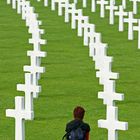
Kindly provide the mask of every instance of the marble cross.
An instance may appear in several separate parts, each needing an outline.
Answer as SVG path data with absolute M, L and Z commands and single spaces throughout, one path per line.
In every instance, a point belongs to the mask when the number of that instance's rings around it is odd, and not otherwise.
M 107 81 L 111 79 L 118 79 L 119 78 L 119 74 L 111 71 L 112 65 L 111 66 L 112 62 L 112 57 L 105 56 L 107 57 L 100 58 L 100 60 L 102 64 L 101 66 L 100 64 L 100 68 L 99 71 L 96 72 L 96 77 L 99 77 L 99 83 L 103 85 L 106 84 Z M 101 52 L 103 55 L 104 51 L 105 50 L 100 50 L 100 54 Z M 100 57 L 102 57 L 101 54 Z
M 7 4 L 11 4 L 11 0 L 7 0 Z
M 128 12 L 124 12 L 123 7 L 121 4 L 119 7 L 119 11 L 115 11 L 115 15 L 118 16 L 119 16 L 119 29 L 120 33 L 122 31 L 124 31 L 124 16 L 128 16 Z
M 24 6 L 23 5 L 21 9 L 22 11 L 22 19 L 24 20 L 30 16 L 32 12 L 33 13 L 34 12 L 34 8 L 32 7 L 30 7 L 30 2 L 28 1 L 27 0 Z
M 92 38 L 90 38 L 89 45 L 89 56 L 93 58 L 94 58 L 94 57 L 96 54 L 96 47 L 98 47 L 96 44 L 97 41 L 96 41 L 99 35 L 99 33 L 94 32 L 96 33 L 92 34 Z
M 110 11 L 109 13 L 110 13 L 109 23 L 112 24 L 114 24 L 114 11 L 117 10 L 118 10 L 118 6 L 115 6 L 114 4 L 114 0 L 110 0 L 110 5 L 105 7 L 107 8 L 106 9 Z
M 24 18 L 25 20 L 26 18 L 26 26 L 29 26 L 33 28 L 35 25 L 34 24 L 37 24 L 38 24 L 38 25 L 35 26 L 38 26 L 39 29 L 39 24 L 38 19 L 37 21 L 38 15 L 39 14 L 33 13 L 34 8 L 33 10 L 33 8 L 28 8 L 25 13 Z
M 55 3 L 56 1 L 55 0 L 51 0 L 51 10 L 53 10 L 54 12 L 55 8 Z
M 76 5 L 77 4 L 73 3 L 68 5 L 65 7 L 65 21 L 66 23 L 69 22 L 70 18 L 69 19 L 70 14 L 74 14 L 76 9 Z
M 109 4 L 109 2 L 105 0 L 97 0 L 97 4 L 101 5 L 100 6 L 100 17 L 103 18 L 105 17 L 105 6 Z
M 83 0 L 83 7 L 86 8 L 87 6 L 87 0 Z
M 127 122 L 123 122 L 118 120 L 118 108 L 113 106 L 107 106 L 107 113 L 106 120 L 98 120 L 98 125 L 100 128 L 104 128 L 108 129 L 108 140 L 118 140 L 118 130 L 128 130 L 128 124 Z
M 75 14 L 72 14 L 71 21 L 71 27 L 72 29 L 76 29 L 76 21 L 80 20 L 83 16 L 82 9 L 77 9 L 79 10 L 75 10 Z
M 96 0 L 92 0 L 91 3 L 91 11 L 94 12 L 96 11 Z
M 33 85 L 33 79 L 34 81 L 33 76 L 33 75 L 29 73 L 25 73 L 25 84 L 17 84 L 17 89 L 18 91 L 22 91 L 25 92 L 25 110 L 28 111 L 32 111 L 33 109 L 33 97 L 36 98 L 34 97 L 39 97 L 37 96 L 40 91 L 41 91 L 41 87 L 37 85 Z
M 103 99 L 103 102 L 105 105 L 114 106 L 115 104 L 114 100 L 115 101 L 120 101 L 124 100 L 124 94 L 120 93 L 116 93 L 115 90 L 115 80 L 107 80 L 103 83 L 104 87 L 104 88 L 102 92 L 98 92 L 98 97 L 99 99 Z M 106 75 L 106 73 L 103 74 Z
M 137 5 L 139 1 L 140 3 L 140 0 L 129 0 L 133 2 L 133 13 L 136 14 L 137 14 L 138 11 L 137 8 L 138 10 Z
M 133 27 L 134 31 L 138 31 L 138 49 L 140 49 L 140 20 L 138 20 L 138 26 L 135 26 Z
M 22 7 L 26 6 L 26 2 L 28 1 L 22 0 L 17 0 L 17 13 L 20 14 L 22 13 Z M 30 4 L 29 0 L 28 3 Z
M 69 0 L 64 0 L 66 1 L 59 2 L 58 5 L 58 15 L 61 16 L 63 15 L 63 7 L 64 9 L 69 6 Z
M 96 70 L 100 70 L 102 67 L 102 59 L 105 59 L 107 56 L 106 57 L 107 53 L 107 44 L 103 43 L 102 44 L 101 38 L 101 34 L 100 33 L 96 34 L 95 40 L 91 42 L 90 41 L 90 46 L 93 42 L 94 48 L 93 47 L 94 51 L 93 59 L 95 62 L 95 68 Z
M 94 37 L 92 36 L 95 32 L 95 25 L 94 24 L 86 23 L 84 25 L 84 40 L 83 44 L 86 46 L 88 46 L 91 39 L 92 38 Z
M 78 36 L 81 37 L 82 37 L 85 24 L 89 23 L 89 17 L 87 16 L 81 16 L 83 17 L 79 18 L 78 23 Z
M 73 2 L 77 4 L 78 2 L 78 0 L 73 0 Z
M 15 109 L 7 109 L 6 111 L 6 115 L 7 117 L 11 117 L 15 118 L 15 140 L 25 140 L 25 130 L 24 126 L 25 124 L 25 120 L 33 120 L 34 116 L 34 112 L 33 111 L 29 112 L 26 110 L 25 109 L 24 101 L 24 97 L 18 96 L 16 97 L 15 98 Z
M 48 0 L 44 0 L 44 6 L 47 7 L 48 5 Z
M 123 9 L 126 9 L 126 0 L 122 0 L 122 3 Z
M 38 29 L 34 30 L 33 29 L 32 37 L 33 38 L 29 39 L 29 43 L 34 45 L 34 48 L 39 48 L 39 45 L 45 45 L 46 44 L 46 40 L 42 39 L 41 40 L 40 34 L 40 30 Z
M 39 59 L 42 57 L 45 57 L 46 55 L 46 53 L 45 52 L 37 51 L 29 51 L 28 50 L 27 55 L 30 56 L 31 61 L 31 65 L 30 66 L 26 65 L 24 67 L 24 71 L 29 72 L 33 75 L 32 84 L 33 86 L 37 86 L 38 84 L 38 76 L 40 73 L 44 73 L 45 72 L 45 68 L 40 66 L 40 64 L 38 60 Z M 35 99 L 36 98 L 38 97 L 38 92 L 34 91 L 33 93 L 35 94 L 33 94 Z
M 12 0 L 12 8 L 15 9 L 16 9 L 16 4 L 17 0 Z
M 60 3 L 67 1 L 65 0 L 51 0 L 51 10 L 55 10 L 55 6 L 57 2 L 59 6 Z M 58 8 L 58 10 L 59 10 L 59 9 Z
M 128 24 L 128 40 L 133 40 L 134 36 L 133 31 L 133 24 L 138 22 L 138 21 L 136 18 L 135 20 L 132 12 L 129 12 L 128 17 L 129 18 L 125 18 L 124 21 L 125 22 L 129 23 Z

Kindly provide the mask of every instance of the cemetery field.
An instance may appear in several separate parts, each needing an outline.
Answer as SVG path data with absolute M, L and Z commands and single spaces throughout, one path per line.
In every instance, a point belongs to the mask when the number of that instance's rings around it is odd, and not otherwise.
M 35 11 L 39 14 L 39 18 L 43 23 L 41 27 L 46 33 L 42 37 L 47 40 L 47 45 L 42 46 L 42 50 L 47 52 L 47 57 L 42 59 L 42 66 L 45 66 L 46 70 L 39 83 L 42 87 L 42 91 L 39 96 L 39 98 L 34 100 L 35 116 L 35 120 L 31 121 L 26 121 L 25 125 L 26 129 L 26 140 L 60 140 L 65 133 L 64 131 L 66 123 L 72 119 L 72 110 L 77 105 L 83 106 L 86 110 L 85 121 L 89 123 L 91 127 L 90 138 L 92 140 L 107 140 L 107 130 L 105 129 L 98 128 L 97 123 L 98 119 L 105 119 L 105 112 L 106 110 L 102 100 L 98 98 L 98 91 L 102 91 L 103 87 L 99 85 L 99 82 L 96 76 L 94 61 L 89 56 L 89 51 L 88 47 L 83 46 L 83 38 L 77 37 L 77 31 L 71 29 L 71 23 L 64 23 L 64 16 L 59 17 L 57 10 L 52 12 L 50 2 L 48 7 L 43 7 L 43 1 L 37 3 L 35 0 L 31 0 L 31 4 L 35 7 Z M 125 100 L 121 102 L 117 102 L 117 106 L 119 107 L 119 120 L 129 122 L 129 131 L 119 131 L 119 140 L 140 140 L 140 64 L 140 51 L 137 47 L 137 33 L 135 33 L 135 37 L 133 41 L 128 41 L 127 36 L 127 24 L 125 24 L 125 32 L 118 32 L 118 17 L 115 17 L 115 25 L 109 25 L 108 12 L 106 12 L 106 18 L 101 19 L 99 15 L 99 9 L 98 5 L 96 13 L 91 13 L 90 5 L 91 1 L 88 1 L 88 7 L 83 9 L 84 16 L 89 16 L 90 22 L 96 24 L 96 31 L 101 33 L 103 42 L 108 44 L 108 55 L 113 57 L 113 71 L 119 73 L 120 78 L 116 82 L 116 92 L 125 94 Z M 14 118 L 6 118 L 5 111 L 8 108 L 14 109 L 14 100 L 15 96 L 21 96 L 25 94 L 16 91 L 16 84 L 24 83 L 24 77 L 23 66 L 29 63 L 29 59 L 27 56 L 27 50 L 32 50 L 33 46 L 28 44 L 28 39 L 32 36 L 28 34 L 28 30 L 23 20 L 21 20 L 21 15 L 18 15 L 16 11 L 11 8 L 11 5 L 6 4 L 5 0 L 1 0 L 0 5 L 0 140 L 14 140 Z M 132 10 L 131 2 L 128 2 L 128 11 Z M 77 8 L 82 8 L 80 1 Z

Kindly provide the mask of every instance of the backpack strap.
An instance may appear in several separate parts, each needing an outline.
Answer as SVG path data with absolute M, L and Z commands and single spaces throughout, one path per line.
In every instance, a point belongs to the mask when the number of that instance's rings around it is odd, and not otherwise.
M 81 124 L 75 127 L 74 127 L 65 134 L 62 138 L 62 140 L 64 140 L 64 139 L 67 135 L 68 134 L 74 129 L 80 128 L 82 126 L 82 122 Z

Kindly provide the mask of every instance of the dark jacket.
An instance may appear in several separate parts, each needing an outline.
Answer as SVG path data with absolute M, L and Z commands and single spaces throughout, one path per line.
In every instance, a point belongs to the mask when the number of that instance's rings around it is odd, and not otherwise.
M 74 129 L 75 129 L 80 126 L 81 129 L 87 133 L 89 133 L 90 129 L 90 128 L 89 124 L 83 122 L 83 121 L 75 119 L 76 120 L 73 120 L 66 125 L 66 130 L 64 131 L 69 132 Z

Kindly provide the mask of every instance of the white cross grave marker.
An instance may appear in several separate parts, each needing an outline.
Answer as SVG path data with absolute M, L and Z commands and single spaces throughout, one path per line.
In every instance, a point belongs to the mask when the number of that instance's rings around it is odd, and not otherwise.
M 96 66 L 98 59 L 96 59 L 99 51 L 98 51 L 100 47 L 100 45 L 104 44 L 100 42 L 101 43 L 97 42 L 100 40 L 98 39 L 101 35 L 102 34 L 98 33 L 95 32 L 92 36 L 92 38 L 90 38 L 89 47 L 89 56 L 92 57 L 95 62 L 96 60 L 95 64 L 96 62 L 95 67 L 96 70 Z
M 63 7 L 64 9 L 69 6 L 69 2 L 70 1 L 66 0 L 60 3 L 58 3 L 58 15 L 61 16 L 63 15 Z
M 29 112 L 25 110 L 24 101 L 24 97 L 18 96 L 16 97 L 15 98 L 15 109 L 7 109 L 6 111 L 6 115 L 7 117 L 11 117 L 15 118 L 15 140 L 25 140 L 25 130 L 24 126 L 25 124 L 24 125 L 25 122 L 23 121 L 28 120 L 33 120 L 34 116 L 34 112 L 33 111 Z
M 138 26 L 135 26 L 133 27 L 134 31 L 138 31 L 138 49 L 140 49 L 140 20 L 138 20 Z
M 102 60 L 105 59 L 110 59 L 106 56 L 107 54 L 107 50 L 106 52 L 107 48 L 107 44 L 101 42 L 101 34 L 99 33 L 96 35 L 95 42 L 93 45 L 94 45 L 94 52 L 93 59 L 95 62 L 95 68 L 96 70 L 100 70 L 103 66 L 102 65 Z
M 122 3 L 123 9 L 126 9 L 126 0 L 122 0 Z
M 120 33 L 122 31 L 124 31 L 124 16 L 128 16 L 128 12 L 124 12 L 123 7 L 121 4 L 119 7 L 119 11 L 115 11 L 115 15 L 119 16 L 119 29 Z
M 101 35 L 102 34 L 98 33 L 95 32 L 93 36 L 93 39 L 90 40 L 89 45 L 89 56 L 93 58 L 93 61 L 96 55 L 96 51 L 99 47 L 98 40 L 100 39 L 98 39 Z
M 31 60 L 31 65 L 29 66 L 25 65 L 27 66 L 24 66 L 24 71 L 29 72 L 32 74 L 33 74 L 32 84 L 33 86 L 37 86 L 38 84 L 38 73 L 41 74 L 39 73 L 44 73 L 45 72 L 45 68 L 44 67 L 40 67 L 38 63 L 39 63 L 38 60 L 39 59 L 42 57 L 45 57 L 46 55 L 46 53 L 45 52 L 37 51 L 29 51 L 28 50 L 27 55 L 30 56 Z M 41 91 L 36 92 L 38 91 L 33 91 L 33 95 L 35 99 L 36 98 L 38 97 L 38 93 Z
M 32 33 L 36 31 L 34 31 L 37 27 L 39 30 L 39 25 L 43 24 L 42 23 L 42 22 L 37 20 L 38 15 L 34 13 L 30 13 L 33 11 L 33 8 L 31 8 L 27 9 L 27 10 L 24 16 L 23 16 L 26 20 L 26 26 L 29 26 L 29 30 L 33 29 L 32 32 Z
M 22 13 L 22 19 L 25 20 L 26 19 L 27 9 L 28 11 L 31 10 L 30 6 L 30 2 L 28 1 L 26 1 L 25 5 L 21 7 L 21 12 L 22 10 L 21 15 Z M 30 12 L 30 14 L 31 14 L 31 13 Z
M 36 97 L 36 94 L 40 92 L 41 91 L 41 87 L 37 85 L 33 85 L 33 75 L 29 73 L 26 73 L 25 76 L 25 84 L 17 84 L 17 89 L 18 91 L 22 91 L 25 92 L 25 109 L 28 110 L 33 110 L 33 101 L 32 97 L 35 96 Z M 34 94 L 35 92 L 35 95 Z
M 117 73 L 112 72 L 111 70 L 112 66 L 111 68 L 112 61 L 112 57 L 110 57 L 110 59 L 101 58 L 100 61 L 101 59 L 102 64 L 99 71 L 96 72 L 96 77 L 99 77 L 99 83 L 102 84 L 106 84 L 107 81 L 111 79 L 118 79 L 119 78 L 119 74 Z M 99 52 L 103 54 L 103 53 L 107 51 L 105 50 L 106 51 L 102 50 Z
M 82 15 L 83 17 L 82 10 L 83 9 L 77 9 L 79 10 L 75 10 L 75 14 L 73 14 L 71 20 L 72 18 L 71 23 L 71 27 L 72 29 L 76 29 L 76 20 L 77 22 L 80 18 L 81 20 Z
M 115 80 L 109 80 L 105 82 L 104 83 L 104 88 L 102 92 L 98 92 L 98 97 L 99 99 L 103 99 L 103 103 L 106 105 L 114 106 L 115 104 L 114 100 L 115 102 L 115 100 L 120 101 L 124 100 L 124 94 L 120 93 L 116 93 L 115 90 Z M 105 72 L 104 75 L 106 74 Z
M 73 2 L 77 4 L 78 0 L 73 0 Z
M 118 10 L 118 6 L 115 6 L 114 1 L 115 0 L 110 0 L 110 5 L 108 6 L 106 6 L 106 10 L 107 8 L 110 12 L 110 16 L 109 21 L 110 24 L 114 24 L 114 11 L 117 10 Z
M 85 46 L 88 46 L 90 41 L 93 37 L 92 35 L 95 33 L 95 25 L 93 24 L 85 23 L 84 26 L 84 42 L 83 42 Z
M 51 0 L 51 10 L 55 10 L 55 0 Z
M 83 7 L 86 8 L 87 6 L 87 0 L 83 0 Z
M 138 2 L 140 2 L 140 0 L 129 0 L 133 2 L 133 13 L 136 14 L 137 14 L 138 9 L 137 11 L 138 8 L 137 7 Z
M 128 38 L 129 40 L 133 40 L 134 37 L 133 32 L 133 24 L 138 22 L 138 20 L 136 19 L 134 19 L 133 14 L 134 13 L 130 12 L 129 11 L 128 18 L 125 18 L 124 21 L 125 22 L 129 23 L 128 24 Z
M 118 140 L 118 135 L 117 131 L 120 130 L 128 130 L 128 124 L 129 123 L 125 122 L 118 121 L 118 108 L 113 106 L 107 106 L 107 113 L 106 120 L 98 120 L 98 127 L 104 128 L 108 129 L 108 140 Z
M 91 3 L 91 11 L 94 12 L 96 11 L 96 0 L 92 0 Z
M 40 44 L 41 45 L 45 45 L 46 44 L 46 40 L 40 38 L 40 30 L 38 29 L 39 30 L 35 30 L 31 31 L 34 33 L 32 33 L 32 37 L 33 38 L 29 39 L 29 43 L 34 45 L 34 48 L 38 48 Z
M 15 9 L 16 9 L 16 1 L 18 0 L 12 0 L 12 8 Z
M 26 6 L 26 1 L 24 0 L 17 0 L 17 13 L 20 14 L 22 13 L 22 7 Z M 28 3 L 29 3 L 29 2 L 28 1 Z
M 61 3 L 67 1 L 65 0 L 51 0 L 51 10 L 55 10 L 55 6 L 57 2 L 58 4 L 59 7 L 59 3 L 60 5 Z M 58 10 L 59 10 L 59 9 L 58 8 Z
M 97 3 L 98 4 L 100 5 L 100 17 L 103 18 L 105 17 L 105 5 L 109 4 L 109 2 L 105 0 L 98 0 Z
M 48 0 L 44 0 L 44 6 L 47 7 L 48 5 Z
M 11 0 L 7 0 L 7 4 L 11 4 Z
M 32 82 L 32 75 L 30 73 L 26 73 L 25 76 L 25 85 L 21 84 L 17 84 L 17 90 L 20 91 L 24 91 L 25 93 L 25 110 L 29 112 L 32 111 L 33 111 L 33 93 L 29 91 L 31 90 L 29 89 Z
M 89 23 L 89 17 L 87 16 L 81 16 L 83 17 L 79 18 L 78 23 L 78 35 L 80 38 L 83 34 L 83 31 L 85 24 Z
M 65 22 L 69 22 L 69 16 L 70 14 L 74 14 L 75 10 L 76 10 L 76 6 L 75 3 L 74 3 L 67 5 L 65 8 Z

